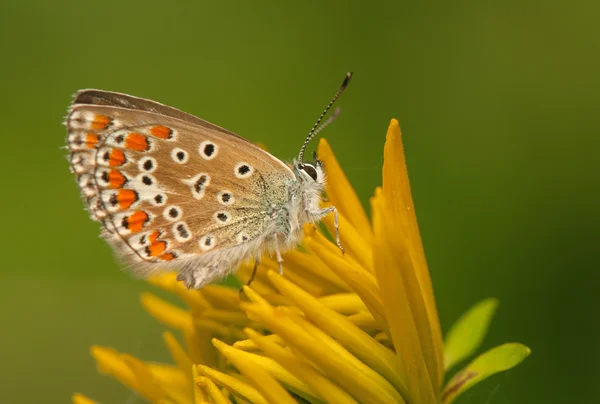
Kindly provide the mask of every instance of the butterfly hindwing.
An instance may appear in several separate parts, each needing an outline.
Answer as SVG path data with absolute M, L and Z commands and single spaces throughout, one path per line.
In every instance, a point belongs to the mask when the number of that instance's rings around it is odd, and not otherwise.
M 168 266 L 209 265 L 217 254 L 222 261 L 229 250 L 242 256 L 253 249 L 243 248 L 269 232 L 269 203 L 285 203 L 288 197 L 284 185 L 274 189 L 271 184 L 284 184 L 294 178 L 292 170 L 282 162 L 239 136 L 178 110 L 150 101 L 114 93 L 91 90 L 78 93 L 67 119 L 69 149 L 71 165 L 92 216 L 104 225 L 104 235 L 140 274 Z

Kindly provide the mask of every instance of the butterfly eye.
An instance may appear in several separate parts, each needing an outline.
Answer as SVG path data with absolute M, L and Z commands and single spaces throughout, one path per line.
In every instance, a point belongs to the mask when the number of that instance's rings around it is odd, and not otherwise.
M 302 164 L 304 165 L 300 168 L 303 170 L 315 181 L 317 181 L 318 175 L 316 170 L 315 167 L 309 164 Z

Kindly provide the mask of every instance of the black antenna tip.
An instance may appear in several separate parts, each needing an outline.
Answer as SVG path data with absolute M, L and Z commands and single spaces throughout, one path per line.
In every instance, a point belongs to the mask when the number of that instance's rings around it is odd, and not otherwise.
M 344 90 L 347 86 L 353 74 L 353 72 L 348 72 L 340 88 L 340 90 Z

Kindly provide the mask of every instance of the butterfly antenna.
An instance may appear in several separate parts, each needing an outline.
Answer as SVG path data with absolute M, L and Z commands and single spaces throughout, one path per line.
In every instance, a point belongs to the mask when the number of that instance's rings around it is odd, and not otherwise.
M 324 117 L 342 93 L 347 86 L 353 74 L 352 72 L 348 72 L 342 84 L 337 92 L 333 98 L 330 102 L 326 107 L 312 128 L 304 142 L 300 150 L 298 157 L 298 164 L 300 167 L 303 166 L 303 158 L 305 150 L 308 145 L 313 138 L 339 115 L 339 110 L 319 128 L 319 125 Z
M 341 108 L 338 107 L 333 111 L 331 116 L 315 130 L 313 134 L 313 138 L 317 136 L 320 132 L 328 126 L 334 121 L 338 118 L 341 112 Z

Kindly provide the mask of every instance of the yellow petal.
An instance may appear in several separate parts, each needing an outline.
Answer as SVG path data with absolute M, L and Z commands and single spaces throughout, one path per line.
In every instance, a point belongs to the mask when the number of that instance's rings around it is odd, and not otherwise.
M 185 331 L 191 331 L 193 325 L 191 316 L 188 312 L 161 299 L 149 293 L 142 293 L 141 300 L 143 307 L 154 317 L 167 326 Z
M 213 339 L 213 343 L 218 350 L 239 370 L 244 377 L 254 384 L 255 388 L 269 401 L 273 403 L 290 404 L 296 404 L 296 402 L 274 377 L 273 377 L 264 369 L 248 358 L 249 353 L 235 349 L 217 339 Z
M 199 292 L 203 295 L 205 299 L 209 301 L 213 307 L 217 307 L 223 309 L 235 310 L 239 309 L 240 297 L 238 291 L 230 287 L 220 285 L 212 284 L 203 287 Z
M 251 329 L 244 330 L 254 343 L 268 356 L 272 358 L 309 386 L 326 402 L 331 403 L 356 403 L 356 401 L 336 384 L 331 382 L 326 376 L 310 365 L 310 363 L 298 358 L 292 353 L 273 342 L 267 337 L 263 336 Z
M 197 365 L 198 372 L 212 380 L 215 383 L 226 388 L 233 393 L 245 398 L 252 403 L 257 404 L 268 404 L 268 402 L 259 392 L 259 391 L 249 384 L 233 377 L 203 365 Z
M 319 143 L 318 148 L 318 158 L 323 161 L 327 176 L 326 189 L 327 196 L 331 202 L 353 225 L 362 236 L 366 243 L 370 244 L 372 240 L 372 232 L 369 220 L 359 199 L 352 186 L 345 175 L 326 140 L 322 138 Z
M 253 288 L 262 295 L 273 294 L 275 291 L 271 286 L 266 279 L 266 272 L 267 270 L 265 262 L 266 256 L 261 262 L 256 271 L 254 279 L 252 283 Z M 242 284 L 247 284 L 254 269 L 254 263 L 242 265 L 236 273 L 236 275 Z
M 236 326 L 242 327 L 248 324 L 249 320 L 242 311 L 221 310 L 217 309 L 207 309 L 201 313 L 201 318 L 204 319 L 217 321 L 220 323 Z
M 211 334 L 218 335 L 224 337 L 228 337 L 230 334 L 230 328 L 226 325 L 224 325 L 216 321 L 200 319 L 194 319 L 194 324 L 198 329 L 200 331 L 206 331 Z
M 361 311 L 361 312 L 348 316 L 347 320 L 367 333 L 373 333 L 379 331 L 387 329 L 376 321 L 370 312 L 366 311 Z
M 201 311 L 210 307 L 210 303 L 196 290 L 186 288 L 181 282 L 176 279 L 177 274 L 173 272 L 165 273 L 153 276 L 148 279 L 150 283 L 162 289 L 175 294 L 182 298 L 191 309 L 195 311 Z
M 149 371 L 158 387 L 164 392 L 165 397 L 162 399 L 167 399 L 172 402 L 180 404 L 192 404 L 193 390 L 191 384 L 191 373 L 189 369 L 185 372 L 183 372 L 177 367 L 172 365 L 153 363 L 144 363 L 146 369 Z
M 168 349 L 174 361 L 177 365 L 183 374 L 190 374 L 192 367 L 192 362 L 188 355 L 172 333 L 168 332 L 163 332 L 163 338 Z
M 297 378 L 285 368 L 271 358 L 247 352 L 230 347 L 231 353 L 243 358 L 266 371 L 289 390 L 304 398 L 310 402 L 314 402 L 316 398 L 314 391 L 304 383 Z
M 333 294 L 318 298 L 319 302 L 331 309 L 341 314 L 355 314 L 367 310 L 367 308 L 364 303 L 359 296 L 354 293 L 342 293 L 338 294 Z
M 283 294 L 291 298 L 310 320 L 325 333 L 334 339 L 356 356 L 368 366 L 391 382 L 402 395 L 406 397 L 406 385 L 398 376 L 396 366 L 395 355 L 349 321 L 345 317 L 326 307 L 309 294 L 274 272 L 269 272 L 269 277 L 277 289 Z
M 333 287 L 323 279 L 306 272 L 297 271 L 293 266 L 288 266 L 284 260 L 284 271 L 285 275 L 304 289 L 315 296 L 321 296 L 329 293 L 333 293 L 339 291 L 338 289 Z M 265 269 L 279 271 L 278 264 L 273 260 L 265 257 L 261 261 L 261 267 L 264 262 Z
M 384 305 L 385 314 L 398 359 L 398 366 L 402 377 L 408 388 L 407 401 L 418 403 L 435 403 L 439 390 L 435 390 L 425 359 L 423 345 L 427 342 L 421 341 L 417 326 L 417 322 L 428 324 L 428 316 L 418 317 L 419 311 L 413 312 L 415 308 L 411 299 L 420 290 L 408 290 L 413 284 L 407 285 L 405 275 L 410 274 L 411 268 L 410 259 L 407 254 L 401 254 L 406 251 L 400 243 L 391 244 L 390 240 L 397 236 L 388 227 L 393 228 L 393 223 L 389 223 L 390 218 L 385 216 L 386 210 L 383 199 L 380 194 L 372 199 L 372 213 L 374 228 L 374 262 L 380 290 Z M 431 345 L 425 348 L 434 349 Z
M 133 372 L 130 368 L 124 361 L 120 354 L 116 350 L 99 346 L 92 346 L 90 350 L 92 356 L 96 361 L 99 372 L 113 377 L 129 388 L 139 392 L 135 376 Z
M 231 404 L 231 402 L 216 386 L 209 378 L 205 377 L 198 377 L 196 380 L 197 384 L 199 384 L 207 394 L 214 404 Z M 211 403 L 208 401 L 207 399 L 207 403 Z
M 433 372 L 432 376 L 435 381 L 435 388 L 440 390 L 443 379 L 443 346 L 441 329 L 431 281 L 420 234 L 412 198 L 399 125 L 397 120 L 392 119 L 388 129 L 384 151 L 383 182 L 383 193 L 390 206 L 387 217 L 394 215 L 398 221 L 396 225 L 401 234 L 401 238 L 407 245 L 414 272 L 418 281 L 418 285 L 424 300 L 426 312 L 428 316 L 436 366 L 432 366 L 428 358 L 428 365 Z
M 340 237 L 342 245 L 348 254 L 354 258 L 364 267 L 371 272 L 373 272 L 372 263 L 372 245 L 366 241 L 364 237 L 361 234 L 343 214 L 340 212 L 338 213 L 339 221 L 338 227 L 340 232 Z M 334 216 L 330 214 L 322 218 L 323 223 L 326 225 L 327 229 L 331 235 L 336 235 L 335 229 Z M 331 205 L 328 202 L 326 205 Z
M 192 374 L 194 389 L 194 404 L 210 404 L 208 392 L 203 388 L 204 386 L 198 381 L 205 378 L 199 376 L 198 370 L 196 366 L 192 366 Z
M 324 280 L 330 288 L 338 289 L 338 291 L 350 291 L 350 287 L 346 284 L 336 275 L 320 260 L 316 256 L 305 253 L 298 250 L 293 250 L 284 254 L 284 263 L 285 269 L 290 268 L 300 274 L 310 274 Z
M 98 404 L 97 402 L 79 393 L 74 393 L 72 397 L 72 403 L 75 404 Z
M 245 340 L 241 340 L 234 343 L 233 346 L 241 350 L 255 350 L 259 349 L 258 345 L 251 339 L 247 339 Z M 285 342 L 281 338 L 279 335 L 275 334 L 264 335 L 263 338 L 271 343 L 281 346 L 285 346 Z
M 195 328 L 194 328 L 183 333 L 185 343 L 191 359 L 193 363 L 201 363 L 206 365 L 215 367 L 218 361 L 217 352 L 211 342 L 212 337 L 211 332 L 204 330 L 201 331 Z
M 127 354 L 122 354 L 121 356 L 125 364 L 130 368 L 134 375 L 136 384 L 136 389 L 142 396 L 146 397 L 151 401 L 157 401 L 166 398 L 166 394 L 159 386 L 159 384 L 150 371 L 141 360 Z
M 322 370 L 332 379 L 359 401 L 364 402 L 382 403 L 405 402 L 402 398 L 384 378 L 366 366 L 333 340 L 306 321 L 302 322 L 297 316 L 278 308 L 274 309 L 265 305 L 243 303 L 241 307 L 271 330 L 281 336 L 289 346 L 296 350 Z
M 385 316 L 379 290 L 374 276 L 347 257 L 341 255 L 340 250 L 332 250 L 331 246 L 336 247 L 317 232 L 313 232 L 309 237 L 305 238 L 306 247 L 315 255 L 319 257 L 327 266 L 357 293 L 376 319 L 384 323 Z

